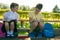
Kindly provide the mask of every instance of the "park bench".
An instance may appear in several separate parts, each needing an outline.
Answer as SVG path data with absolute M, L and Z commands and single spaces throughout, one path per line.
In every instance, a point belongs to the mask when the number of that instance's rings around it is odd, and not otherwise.
M 26 32 L 24 31 L 29 32 L 30 29 L 25 28 L 21 27 L 23 28 L 17 28 L 19 33 L 21 31 Z M 58 29 L 54 29 L 55 33 L 55 37 L 57 37 L 60 36 L 60 28 Z M 17 36 L 20 38 L 28 38 L 28 36 Z M 60 21 L 43 21 L 46 22 L 60 22 Z M 1 19 L 0 19 L 1 22 L 3 20 Z M 23 20 L 26 21 L 30 21 L 28 20 Z M 23 25 L 22 22 L 21 23 L 21 25 Z M 51 39 L 49 38 L 48 38 L 46 39 Z M 22 21 L 20 20 L 19 20 L 18 21 Z M 60 38 L 60 37 L 59 37 L 59 38 Z

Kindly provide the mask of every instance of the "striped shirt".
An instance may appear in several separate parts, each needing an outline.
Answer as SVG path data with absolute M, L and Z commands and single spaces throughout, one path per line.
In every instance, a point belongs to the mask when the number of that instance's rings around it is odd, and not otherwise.
M 5 21 L 17 20 L 18 20 L 18 15 L 19 17 L 18 13 L 11 11 L 7 12 L 4 14 L 4 21 L 7 20 Z

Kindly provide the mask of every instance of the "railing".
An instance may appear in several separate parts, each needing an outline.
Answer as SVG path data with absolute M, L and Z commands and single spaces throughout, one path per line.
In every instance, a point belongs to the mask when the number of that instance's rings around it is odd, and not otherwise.
M 44 20 L 44 22 L 53 22 L 51 23 L 56 22 L 54 23 L 59 22 L 60 22 L 60 20 Z M 17 21 L 21 22 L 21 26 L 23 29 L 23 23 L 25 22 L 29 22 L 29 20 L 19 20 Z M 0 19 L 0 21 L 4 22 L 3 21 L 3 19 Z
M 27 21 L 28 22 L 30 21 L 28 20 L 19 20 L 17 21 L 21 22 L 21 26 L 20 24 L 21 28 L 17 28 L 21 31 L 24 31 L 22 30 L 27 31 L 28 31 L 28 29 L 23 27 L 24 24 L 23 23 Z M 52 22 L 53 24 L 53 21 L 55 25 L 56 23 L 56 22 L 60 22 L 60 20 L 56 21 L 58 20 L 44 20 L 44 22 Z M 3 21 L 3 19 L 0 19 L 0 21 Z M 60 25 L 60 24 L 59 24 L 57 24 L 57 28 L 58 26 L 59 25 Z M 60 28 L 60 27 L 59 26 L 59 28 Z

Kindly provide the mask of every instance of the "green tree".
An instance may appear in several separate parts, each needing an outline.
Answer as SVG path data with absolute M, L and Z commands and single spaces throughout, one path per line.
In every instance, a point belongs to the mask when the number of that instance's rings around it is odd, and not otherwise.
M 22 5 L 21 7 L 20 5 L 20 10 L 25 11 L 29 11 L 31 9 L 29 8 L 31 7 Z
M 33 7 L 29 10 L 32 11 L 34 10 L 34 7 Z
M 7 4 L 0 3 L 0 8 L 3 9 L 8 9 L 9 8 Z
M 53 8 L 53 12 L 58 13 L 59 11 L 59 9 L 57 5 Z

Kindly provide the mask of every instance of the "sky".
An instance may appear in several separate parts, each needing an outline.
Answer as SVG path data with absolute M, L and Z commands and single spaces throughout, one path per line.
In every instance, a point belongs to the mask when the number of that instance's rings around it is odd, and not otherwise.
M 55 5 L 58 5 L 59 9 L 60 7 L 60 0 L 0 0 L 0 3 L 8 4 L 9 5 L 13 2 L 18 3 L 20 5 L 18 6 L 25 5 L 26 5 L 30 7 L 30 8 L 35 7 L 38 3 L 42 3 L 43 5 L 42 11 L 47 11 L 51 12 Z

